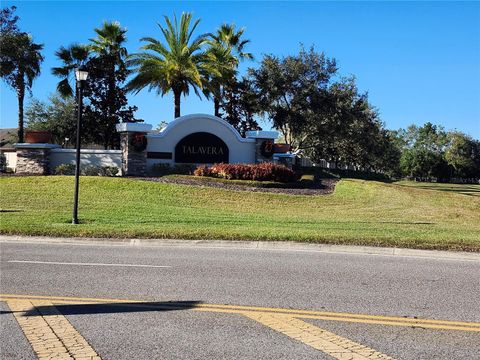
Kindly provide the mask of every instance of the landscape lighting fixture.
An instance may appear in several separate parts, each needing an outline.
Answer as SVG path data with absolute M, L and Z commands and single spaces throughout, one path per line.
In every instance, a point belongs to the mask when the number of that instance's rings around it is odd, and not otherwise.
M 84 81 L 86 80 L 88 76 L 88 72 L 85 66 L 80 66 L 75 69 L 75 74 L 77 82 L 78 81 Z

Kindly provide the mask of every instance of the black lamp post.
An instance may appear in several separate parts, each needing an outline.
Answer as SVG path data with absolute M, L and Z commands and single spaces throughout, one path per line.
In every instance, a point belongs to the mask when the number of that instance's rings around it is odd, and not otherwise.
M 73 213 L 73 217 L 72 224 L 78 224 L 78 200 L 79 186 L 80 164 L 80 154 L 81 132 L 82 106 L 83 89 L 83 85 L 86 80 L 88 76 L 88 72 L 85 66 L 81 66 L 75 69 L 75 74 L 77 85 L 78 104 L 77 109 L 78 113 L 77 120 L 76 155 L 75 181 L 74 200 Z

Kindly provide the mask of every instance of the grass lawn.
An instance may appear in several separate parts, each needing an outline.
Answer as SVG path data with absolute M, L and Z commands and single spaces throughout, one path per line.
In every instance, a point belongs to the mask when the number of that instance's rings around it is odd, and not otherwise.
M 123 178 L 91 177 L 82 176 L 80 182 L 79 225 L 71 225 L 71 216 L 74 178 L 65 176 L 45 177 L 0 177 L 0 233 L 8 234 L 71 236 L 209 239 L 289 240 L 322 243 L 392 246 L 416 248 L 480 251 L 480 198 L 477 185 L 465 185 L 473 194 L 465 195 L 461 185 L 458 191 L 442 191 L 418 188 L 427 184 L 393 183 L 345 179 L 338 183 L 333 194 L 321 196 L 305 196 L 236 191 L 216 188 L 160 183 Z
M 437 183 L 416 182 L 412 181 L 400 181 L 395 183 L 399 185 L 413 187 L 421 189 L 436 190 L 440 191 L 453 192 L 461 194 L 475 196 L 480 197 L 480 184 L 459 184 Z

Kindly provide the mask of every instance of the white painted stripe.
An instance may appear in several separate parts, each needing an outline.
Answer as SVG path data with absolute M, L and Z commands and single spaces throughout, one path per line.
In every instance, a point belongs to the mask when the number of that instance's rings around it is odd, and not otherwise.
M 85 266 L 102 266 L 125 267 L 134 267 L 157 268 L 171 268 L 172 266 L 151 265 L 145 264 L 123 264 L 101 263 L 87 263 L 65 262 L 53 262 L 41 261 L 19 260 L 9 260 L 8 263 L 19 263 L 38 264 L 61 265 Z

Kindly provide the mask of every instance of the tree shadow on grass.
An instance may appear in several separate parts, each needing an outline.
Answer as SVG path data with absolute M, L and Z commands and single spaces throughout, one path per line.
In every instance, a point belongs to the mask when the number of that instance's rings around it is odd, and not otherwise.
M 151 312 L 160 312 L 186 310 L 194 308 L 203 302 L 197 301 L 178 301 L 176 302 L 131 302 L 109 303 L 66 304 L 59 304 L 36 306 L 24 313 L 23 316 L 32 316 L 55 315 L 58 311 L 63 315 L 84 315 L 103 314 L 126 313 Z M 0 311 L 0 314 L 4 314 L 13 313 L 13 311 Z

